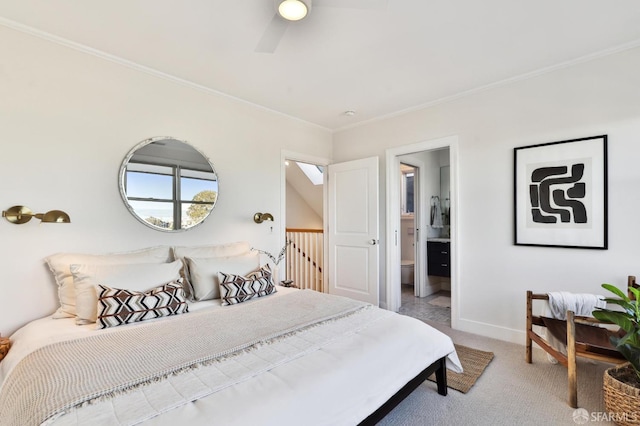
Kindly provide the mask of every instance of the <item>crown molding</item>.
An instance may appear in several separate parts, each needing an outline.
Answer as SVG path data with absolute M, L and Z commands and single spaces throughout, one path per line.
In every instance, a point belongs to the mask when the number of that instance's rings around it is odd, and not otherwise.
M 640 40 L 636 40 L 631 42 L 623 44 L 586 55 L 580 57 L 575 59 L 550 66 L 481 86 L 421 104 L 363 121 L 338 128 L 332 131 L 333 134 L 343 131 L 359 127 L 392 118 L 400 116 L 413 112 L 429 108 L 492 89 L 502 87 L 513 83 L 530 79 L 546 74 L 574 66 L 625 51 L 640 47 Z
M 119 65 L 169 81 L 173 83 L 199 91 L 209 95 L 222 97 L 265 111 L 332 133 L 332 130 L 320 125 L 237 97 L 226 93 L 155 69 L 88 46 L 32 27 L 0 16 L 0 25 L 51 42 Z

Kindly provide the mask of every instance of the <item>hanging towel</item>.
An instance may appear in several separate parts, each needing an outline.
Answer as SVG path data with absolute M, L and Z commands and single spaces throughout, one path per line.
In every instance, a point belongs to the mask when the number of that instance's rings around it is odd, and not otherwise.
M 438 196 L 432 196 L 431 199 L 431 228 L 443 228 L 442 215 L 440 204 L 440 200 Z
M 548 292 L 549 299 L 545 316 L 566 321 L 566 314 L 567 310 L 572 310 L 576 316 L 592 316 L 592 313 L 595 308 L 606 308 L 606 303 L 603 296 L 591 294 L 576 294 L 568 292 Z M 564 344 L 551 335 L 548 329 L 546 331 L 546 339 L 553 348 L 566 355 L 566 348 Z M 551 363 L 557 364 L 557 360 L 547 353 L 547 357 Z
M 548 292 L 549 299 L 548 312 L 550 317 L 563 320 L 566 320 L 566 311 L 569 310 L 573 311 L 575 315 L 582 316 L 592 316 L 592 313 L 595 308 L 605 308 L 606 304 L 604 300 L 604 296 L 591 294 L 575 294 L 567 292 Z

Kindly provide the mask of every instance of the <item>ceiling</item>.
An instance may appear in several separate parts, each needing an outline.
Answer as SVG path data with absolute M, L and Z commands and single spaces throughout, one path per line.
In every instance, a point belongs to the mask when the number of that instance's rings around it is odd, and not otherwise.
M 274 0 L 120 0 L 98 1 L 76 0 L 0 0 L 0 24 L 72 43 L 79 48 L 106 54 L 212 90 L 334 130 L 438 102 L 508 80 L 624 48 L 640 46 L 640 2 L 636 0 L 546 0 L 530 1 L 494 0 L 314 0 L 312 12 L 305 20 L 289 25 L 274 53 L 257 53 L 256 47 L 274 15 Z M 349 109 L 357 113 L 352 116 L 344 115 Z

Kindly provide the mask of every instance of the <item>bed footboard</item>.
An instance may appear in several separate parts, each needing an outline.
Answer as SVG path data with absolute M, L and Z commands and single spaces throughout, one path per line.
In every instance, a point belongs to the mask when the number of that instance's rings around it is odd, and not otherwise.
M 410 381 L 379 408 L 358 425 L 363 426 L 374 425 L 380 421 L 432 374 L 435 373 L 438 392 L 440 395 L 447 396 L 447 390 L 446 357 L 442 357 L 429 366 Z

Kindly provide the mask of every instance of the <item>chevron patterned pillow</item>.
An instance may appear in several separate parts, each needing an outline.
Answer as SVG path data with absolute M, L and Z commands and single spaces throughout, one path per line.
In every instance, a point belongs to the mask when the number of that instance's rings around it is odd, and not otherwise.
M 272 272 L 268 264 L 245 277 L 240 275 L 228 274 L 219 271 L 220 293 L 223 306 L 241 303 L 253 298 L 265 296 L 273 293 L 277 291 L 272 278 Z
M 97 321 L 98 328 L 102 329 L 167 316 L 188 313 L 188 307 L 181 280 L 180 279 L 174 282 L 166 284 L 144 292 L 140 292 L 107 287 L 103 285 L 98 285 L 98 305 L 99 311 Z

